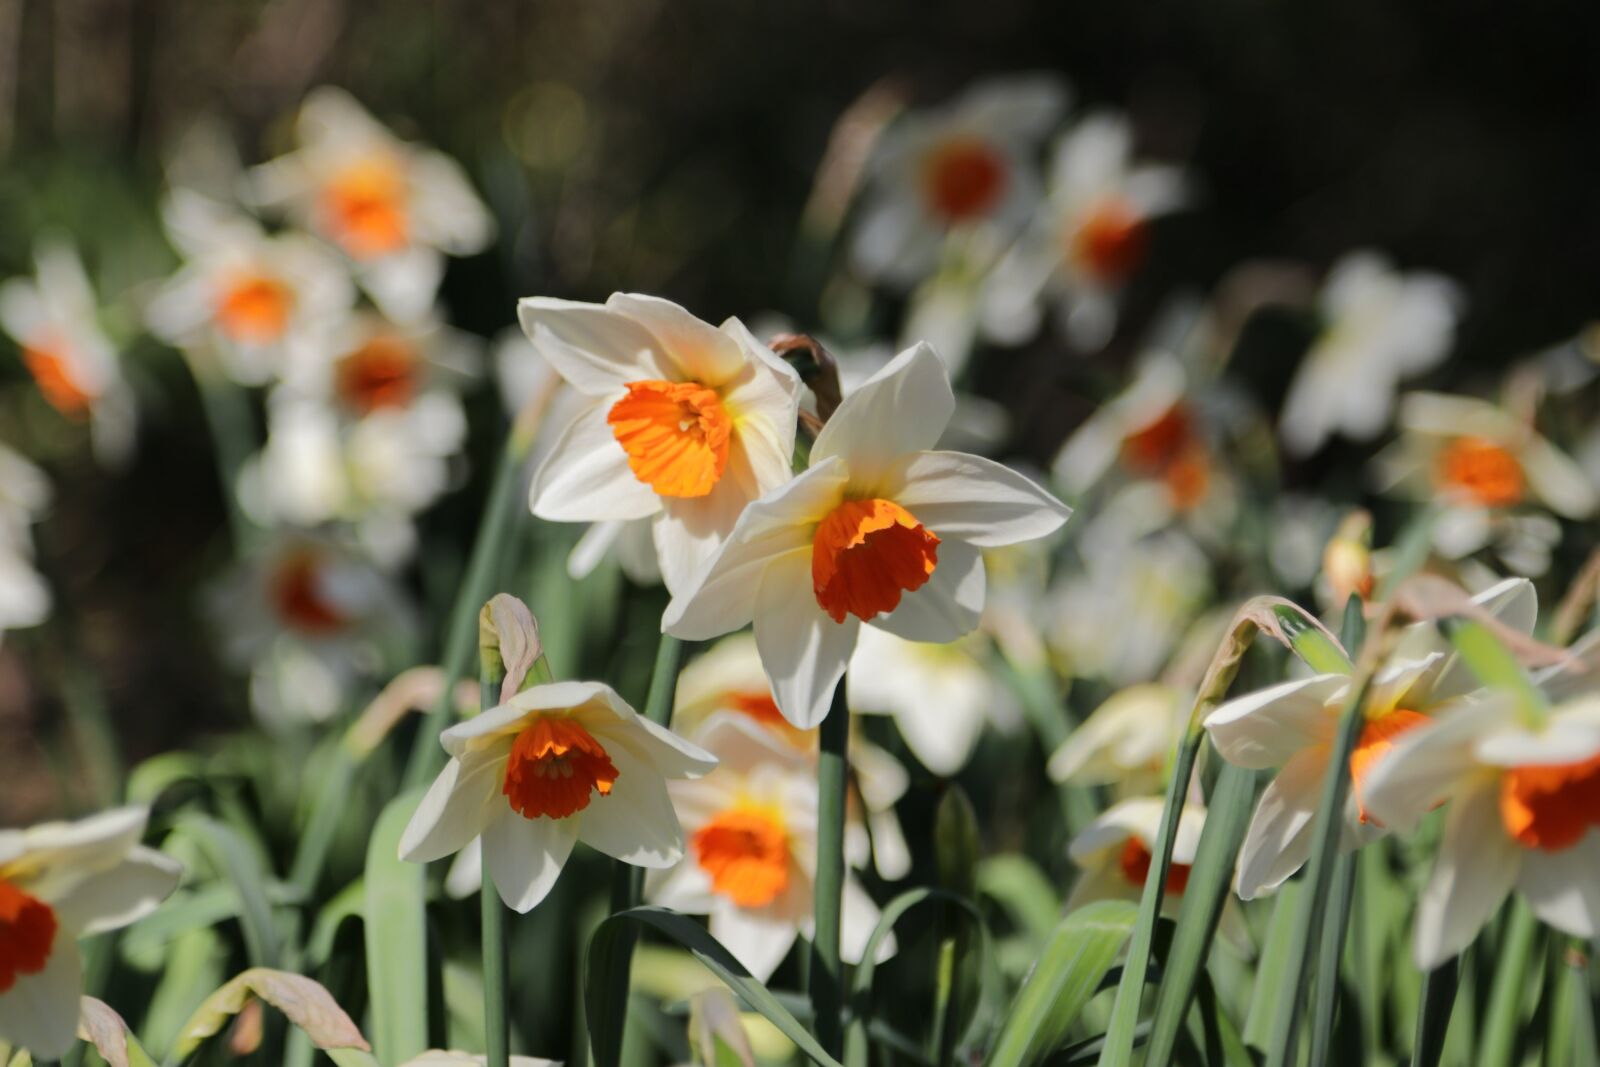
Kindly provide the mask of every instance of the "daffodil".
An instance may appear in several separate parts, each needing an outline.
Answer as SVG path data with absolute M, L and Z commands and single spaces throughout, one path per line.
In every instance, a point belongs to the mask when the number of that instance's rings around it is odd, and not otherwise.
M 548 520 L 591 522 L 651 519 L 661 573 L 670 591 L 688 587 L 727 536 L 748 503 L 789 480 L 801 382 L 793 370 L 732 317 L 716 328 L 666 300 L 616 293 L 603 306 L 539 297 L 519 302 L 520 321 L 536 349 L 586 401 L 560 435 L 534 477 L 530 500 L 535 514 Z
M 459 165 L 440 152 L 399 140 L 342 90 L 324 86 L 313 91 L 302 104 L 296 124 L 298 149 L 253 169 L 247 176 L 249 194 L 256 205 L 284 209 L 297 223 L 340 249 L 354 263 L 360 283 L 387 314 L 403 321 L 425 314 L 432 306 L 443 269 L 443 255 L 469 255 L 484 249 L 494 236 L 494 222 Z
M 1401 437 L 1375 460 L 1381 486 L 1399 494 L 1433 502 L 1440 510 L 1434 522 L 1434 546 L 1449 559 L 1460 559 L 1492 544 L 1504 562 L 1525 574 L 1541 574 L 1560 531 L 1548 513 L 1573 520 L 1589 518 L 1600 504 L 1600 495 L 1581 467 L 1524 421 L 1489 402 L 1470 397 L 1430 393 L 1410 393 L 1401 399 L 1398 417 Z
M 1393 409 L 1396 389 L 1403 378 L 1427 371 L 1444 359 L 1452 343 L 1464 301 L 1458 288 L 1446 278 L 1427 272 L 1400 273 L 1380 254 L 1367 250 L 1347 254 L 1332 267 L 1317 302 L 1322 328 L 1296 370 L 1280 415 L 1280 434 L 1290 454 L 1307 456 L 1337 432 L 1357 441 L 1372 440 L 1387 427 Z
M 723 713 L 708 720 L 694 737 L 721 761 L 716 770 L 698 781 L 669 782 L 668 791 L 684 822 L 690 848 L 680 864 L 668 871 L 655 872 L 647 879 L 646 894 L 654 902 L 688 914 L 708 914 L 711 934 L 762 982 L 769 978 L 801 934 L 811 936 L 813 925 L 813 886 L 816 850 L 817 789 L 814 765 L 805 755 L 748 717 Z M 847 868 L 842 899 L 841 955 L 849 962 L 859 962 L 878 917 L 878 910 Z M 847 861 L 864 862 L 864 841 L 847 839 Z
M 0 444 L 0 639 L 7 630 L 36 626 L 48 616 L 52 601 L 49 588 L 34 566 L 32 542 L 28 528 L 39 519 L 50 499 L 50 486 L 43 472 L 11 449 Z
M 577 840 L 622 862 L 649 868 L 670 867 L 684 855 L 684 838 L 666 781 L 699 777 L 716 765 L 715 757 L 634 712 L 608 685 L 592 682 L 558 682 L 530 687 L 507 702 L 446 730 L 440 740 L 451 758 L 422 800 L 403 835 L 399 850 L 402 859 L 427 863 L 459 851 L 480 837 L 484 860 L 505 905 L 526 913 L 549 893 Z
M 1413 948 L 1418 967 L 1429 970 L 1465 949 L 1514 888 L 1542 921 L 1573 936 L 1588 939 L 1600 934 L 1600 698 L 1595 692 L 1594 671 L 1600 664 L 1600 643 L 1591 635 L 1573 652 L 1587 661 L 1584 673 L 1571 673 L 1558 666 L 1544 675 L 1542 685 L 1558 702 L 1546 712 L 1533 714 L 1499 691 L 1443 715 L 1399 738 L 1367 778 L 1364 803 L 1386 824 L 1407 831 L 1432 808 L 1448 802 L 1444 831 L 1432 872 L 1418 903 Z
M 931 349 L 921 344 L 904 352 L 843 402 L 815 439 L 807 471 L 748 507 L 698 580 L 675 593 L 663 619 L 664 630 L 687 639 L 705 639 L 754 622 L 756 642 L 780 710 L 790 722 L 806 729 L 822 721 L 865 621 L 910 640 L 949 642 L 975 629 L 983 609 L 985 579 L 981 549 L 1047 536 L 1063 524 L 1071 510 L 1029 480 L 996 462 L 961 453 L 929 451 L 947 424 L 955 402 L 945 369 Z
M 39 1060 L 62 1057 L 75 1042 L 83 984 L 83 965 L 76 939 L 123 927 L 153 910 L 178 884 L 182 869 L 174 859 L 140 844 L 149 812 L 129 806 L 70 823 L 52 822 L 21 830 L 0 830 L 0 1041 L 26 1048 Z
M 1312 843 L 1312 827 L 1322 793 L 1341 710 L 1349 695 L 1350 677 L 1342 673 L 1323 673 L 1278 684 L 1228 701 L 1209 714 L 1204 723 L 1217 750 L 1228 761 L 1250 769 L 1278 768 L 1277 774 L 1262 795 L 1241 850 L 1236 885 L 1239 897 L 1249 900 L 1278 886 L 1306 862 Z M 1388 830 L 1387 820 L 1372 813 L 1367 780 L 1375 765 L 1405 734 L 1437 716 L 1454 715 L 1465 699 L 1481 687 L 1464 662 L 1445 646 L 1432 624 L 1420 624 L 1408 630 L 1395 654 L 1373 678 L 1362 709 L 1365 721 L 1348 765 L 1352 783 L 1345 813 L 1344 846 L 1351 847 L 1371 841 Z M 1537 610 L 1535 591 L 1526 579 L 1508 579 L 1472 599 L 1504 624 L 1526 634 L 1532 632 Z
M 1047 769 L 1053 780 L 1093 786 L 1113 786 L 1125 792 L 1140 792 L 1158 786 L 1164 764 L 1184 726 L 1192 703 L 1192 694 L 1172 685 L 1152 682 L 1131 685 L 1114 693 L 1081 722 L 1051 756 Z
M 35 276 L 31 279 L 12 279 L 0 286 L 0 328 L 20 347 L 22 361 L 46 401 L 66 418 L 87 422 L 94 451 L 102 462 L 115 465 L 124 462 L 132 445 L 136 421 L 134 398 L 119 369 L 117 351 L 98 326 L 98 307 L 93 289 L 75 248 L 61 241 L 45 241 L 35 251 Z
M 1082 118 L 1060 138 L 1054 154 L 1046 203 L 1026 232 L 986 278 L 982 294 L 982 324 L 986 334 L 1001 343 L 1017 344 L 1036 334 L 1045 308 L 1053 304 L 1062 330 L 1078 349 L 1093 350 L 1105 345 L 1115 326 L 1118 294 L 1144 262 L 1149 250 L 1151 220 L 1182 207 L 1188 198 L 1185 176 L 1179 167 L 1134 162 L 1132 129 L 1124 115 L 1101 111 Z
M 1039 179 L 1032 156 L 1065 109 L 1068 93 L 1055 78 L 1027 75 L 979 83 L 946 106 L 904 117 L 885 133 L 871 162 L 867 189 L 852 247 L 853 263 L 863 275 L 903 286 L 914 284 L 934 270 L 948 234 L 992 227 L 1007 236 L 1021 230 L 1040 203 Z
M 295 232 L 268 237 L 253 219 L 188 189 L 175 189 L 164 204 L 163 219 L 170 240 L 187 261 L 177 274 L 167 281 L 145 310 L 152 332 L 174 345 L 217 353 L 225 370 L 244 385 L 258 385 L 283 375 L 293 363 L 305 358 L 304 349 L 317 343 L 322 328 L 348 311 L 355 294 L 345 267 L 319 243 Z

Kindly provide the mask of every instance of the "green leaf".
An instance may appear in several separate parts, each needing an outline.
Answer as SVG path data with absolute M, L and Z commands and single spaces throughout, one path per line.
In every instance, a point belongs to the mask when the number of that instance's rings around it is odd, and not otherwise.
M 1237 857 L 1250 820 L 1255 793 L 1255 772 L 1224 762 L 1213 790 L 1198 848 L 1182 899 L 1172 944 L 1167 952 L 1145 1062 L 1156 1067 L 1170 1063 L 1228 895 Z
M 1510 651 L 1489 628 L 1477 620 L 1457 618 L 1444 621 L 1443 626 L 1461 658 L 1486 687 L 1502 690 L 1514 696 L 1526 714 L 1542 717 L 1548 709 L 1548 700 L 1532 682 Z
M 1273 896 L 1273 908 L 1257 964 L 1250 1006 L 1246 1018 L 1243 1037 L 1246 1044 L 1264 1050 L 1269 1039 L 1275 1011 L 1286 985 L 1291 979 L 1288 967 L 1289 951 L 1293 936 L 1295 918 L 1304 884 L 1300 879 L 1283 883 Z
M 1105 900 L 1091 903 L 1070 913 L 1060 924 L 1011 1005 L 986 1063 L 987 1067 L 1028 1067 L 1060 1046 L 1074 1022 L 1107 975 L 1140 916 L 1140 910 L 1129 902 Z
M 1340 994 L 1339 973 L 1355 890 L 1356 860 L 1355 853 L 1341 851 L 1336 859 L 1330 899 L 1319 944 L 1314 989 L 1313 1020 L 1309 1067 L 1320 1067 L 1327 1062 L 1332 1043 L 1334 1018 Z
M 258 856 L 232 828 L 204 814 L 191 812 L 179 816 L 174 831 L 189 837 L 211 864 L 239 895 L 240 919 L 249 959 L 254 966 L 271 967 L 278 963 L 280 952 L 279 939 L 266 893 L 267 875 Z
M 252 968 L 230 980 L 205 1000 L 184 1027 L 175 1046 L 174 1055 L 180 1059 L 188 1056 L 206 1038 L 215 1034 L 254 997 L 280 1010 L 320 1048 L 369 1050 L 369 1046 L 354 1023 L 323 986 L 308 977 L 265 968 Z
M 1437 1067 L 1443 1052 L 1452 1009 L 1457 993 L 1459 974 L 1459 957 L 1454 957 L 1424 975 L 1422 995 L 1417 1016 L 1412 1062 L 1412 1067 Z
M 993 899 L 1005 910 L 1013 925 L 1042 945 L 1052 932 L 1061 915 L 1062 905 L 1052 882 L 1033 861 L 1020 854 L 1001 854 L 984 859 L 977 867 L 977 886 L 980 894 Z
M 220 937 L 213 928 L 201 927 L 179 934 L 171 943 L 166 954 L 165 962 L 139 1029 L 147 1046 L 159 1055 L 170 1050 L 183 1024 L 203 1000 L 222 981 L 227 953 Z
M 1534 914 L 1520 898 L 1513 898 L 1509 906 L 1509 922 L 1495 957 L 1494 976 L 1477 1062 L 1480 1067 L 1507 1067 L 1520 1061 L 1516 1040 L 1520 1025 L 1529 961 L 1533 954 L 1539 927 Z
M 630 923 L 647 926 L 687 949 L 722 981 L 750 1009 L 762 1015 L 820 1067 L 842 1067 L 780 1001 L 696 921 L 668 909 L 646 906 L 609 916 L 597 926 L 588 944 L 583 988 L 585 1012 L 596 1067 L 617 1067 L 621 1056 L 622 1021 L 612 1017 L 618 1006 L 605 993 L 616 986 L 615 969 L 626 962 L 618 950 L 627 938 Z
M 1333 673 L 1348 674 L 1352 669 L 1352 663 L 1345 649 L 1310 615 L 1294 606 L 1286 604 L 1279 604 L 1271 608 L 1293 652 L 1314 671 L 1324 674 Z
M 428 961 L 426 940 L 425 865 L 403 862 L 397 857 L 400 838 L 425 790 L 419 788 L 400 795 L 386 805 L 370 837 L 364 876 L 364 930 L 372 1032 L 377 1058 L 384 1063 L 399 1063 L 427 1049 L 428 995 Z

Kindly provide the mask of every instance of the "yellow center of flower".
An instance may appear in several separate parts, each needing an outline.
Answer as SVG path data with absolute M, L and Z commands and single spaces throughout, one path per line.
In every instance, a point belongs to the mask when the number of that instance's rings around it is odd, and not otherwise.
M 310 635 L 327 635 L 344 627 L 348 621 L 345 615 L 326 595 L 321 587 L 321 562 L 316 553 L 308 550 L 292 552 L 278 562 L 268 581 L 268 599 L 281 621 L 289 628 Z
M 86 417 L 93 397 L 77 380 L 72 373 L 64 348 L 52 338 L 40 338 L 23 345 L 22 360 L 46 401 L 64 415 L 77 419 Z
M 1148 227 L 1145 219 L 1123 198 L 1111 195 L 1093 205 L 1072 230 L 1069 239 L 1069 255 L 1091 277 L 1109 284 L 1121 283 L 1131 276 L 1143 261 L 1147 245 Z
M 1352 782 L 1352 794 L 1356 802 L 1360 822 L 1381 826 L 1380 822 L 1368 812 L 1364 805 L 1363 798 L 1366 779 L 1378 760 L 1392 748 L 1398 736 L 1429 721 L 1427 716 L 1408 709 L 1398 708 L 1370 719 L 1365 724 L 1349 759 L 1349 766 Z
M 789 841 L 784 823 L 776 808 L 739 803 L 720 812 L 693 834 L 691 844 L 697 863 L 710 875 L 713 888 L 741 907 L 753 908 L 768 905 L 787 887 L 789 875 Z
M 285 332 L 294 302 L 294 292 L 281 281 L 268 276 L 251 274 L 230 278 L 218 294 L 214 314 L 218 329 L 227 337 L 237 342 L 249 344 L 263 344 L 277 340 Z
M 626 453 L 633 474 L 662 497 L 695 498 L 709 494 L 722 476 L 728 460 L 732 422 L 717 391 L 698 383 L 643 380 L 628 383 L 628 393 L 614 404 L 606 418 L 615 437 Z
M 1148 877 L 1153 855 L 1140 839 L 1130 836 L 1124 844 L 1118 858 L 1119 869 L 1131 885 L 1142 888 Z M 1182 894 L 1186 888 L 1192 865 L 1173 862 L 1169 866 L 1165 891 L 1170 894 Z
M 1482 438 L 1463 437 L 1450 442 L 1438 454 L 1434 473 L 1437 486 L 1446 494 L 1463 497 L 1485 507 L 1508 507 L 1519 503 L 1525 496 L 1525 475 L 1521 464 L 1511 452 L 1502 446 Z
M 37 974 L 44 969 L 49 959 L 58 928 L 58 922 L 52 907 L 0 878 L 0 995 L 9 992 L 19 975 Z
M 1565 764 L 1529 765 L 1510 769 L 1501 778 L 1499 799 L 1502 822 L 1507 833 L 1522 847 L 1558 851 L 1576 844 L 1592 826 L 1600 825 L 1600 754 L 1585 760 Z
M 361 416 L 382 409 L 402 409 L 410 405 L 419 390 L 421 363 L 412 345 L 402 338 L 391 335 L 380 335 L 372 338 L 340 359 L 335 368 L 335 391 L 345 406 Z
M 405 175 L 400 161 L 388 155 L 377 155 L 343 167 L 329 179 L 322 189 L 319 208 L 323 225 L 331 238 L 355 259 L 375 258 L 403 249 L 409 241 L 409 224 Z
M 513 741 L 502 789 L 512 808 L 528 819 L 540 817 L 565 818 L 588 807 L 594 794 L 609 795 L 620 773 L 602 745 L 578 721 L 564 715 L 542 716 L 521 730 Z
M 1007 162 L 990 144 L 976 137 L 960 137 L 948 140 L 934 148 L 924 160 L 922 177 L 925 197 L 931 214 L 949 223 L 960 223 L 985 215 L 995 207 L 1005 190 L 1008 181 Z
M 936 570 L 939 538 L 924 528 L 907 510 L 890 500 L 875 498 L 842 502 L 821 521 L 814 535 L 812 566 L 814 594 L 818 603 L 836 622 L 842 622 L 847 612 L 867 621 L 898 606 L 903 592 L 919 589 Z

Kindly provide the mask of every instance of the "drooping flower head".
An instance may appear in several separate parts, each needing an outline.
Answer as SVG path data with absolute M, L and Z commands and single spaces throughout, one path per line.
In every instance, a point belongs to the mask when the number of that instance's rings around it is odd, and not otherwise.
M 530 687 L 507 702 L 445 731 L 440 739 L 451 758 L 420 804 L 400 842 L 400 858 L 424 863 L 455 853 L 480 837 L 483 859 L 506 906 L 526 913 L 549 893 L 577 840 L 625 863 L 646 867 L 669 867 L 683 856 L 684 838 L 665 780 L 700 777 L 716 765 L 715 757 L 639 715 L 608 686 L 593 682 L 560 682 Z
M 756 641 L 779 708 L 791 723 L 808 728 L 822 721 L 864 621 L 910 640 L 949 642 L 975 629 L 983 606 L 985 578 L 981 549 L 1046 536 L 1065 522 L 1070 510 L 1026 478 L 993 461 L 960 453 L 930 451 L 949 419 L 955 401 L 943 366 L 930 348 L 921 344 L 904 352 L 844 401 L 816 439 L 807 471 L 747 508 L 698 581 L 676 592 L 662 621 L 665 631 L 690 639 L 708 638 L 754 622 Z
M 731 530 L 748 503 L 789 480 L 800 389 L 798 376 L 734 318 L 715 328 L 665 299 L 616 293 L 603 305 L 530 297 L 518 303 L 522 326 L 539 352 L 586 401 L 554 443 L 534 479 L 530 500 L 535 514 L 548 520 L 594 522 L 651 518 L 661 571 L 670 591 L 690 583 Z
M 111 810 L 76 822 L 42 824 L 23 830 L 0 830 L 0 1041 L 24 1047 L 40 1059 L 58 1059 L 71 1048 L 76 1035 L 83 984 L 83 964 L 77 944 L 78 937 L 121 928 L 150 912 L 177 887 L 182 868 L 174 859 L 140 844 L 149 813 L 144 808 Z

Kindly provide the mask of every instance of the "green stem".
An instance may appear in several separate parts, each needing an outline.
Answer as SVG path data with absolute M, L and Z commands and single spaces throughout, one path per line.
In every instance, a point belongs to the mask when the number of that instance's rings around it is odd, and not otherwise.
M 482 883 L 480 894 L 481 926 L 481 951 L 483 972 L 486 1067 L 509 1067 L 509 991 L 507 930 L 503 905 L 493 881 L 486 847 L 481 851 Z M 483 708 L 497 705 L 504 670 L 498 655 L 484 657 L 480 673 L 480 700 Z
M 1509 923 L 1495 962 L 1495 973 L 1478 1061 L 1481 1067 L 1508 1067 L 1512 1062 L 1523 1002 L 1528 991 L 1525 983 L 1529 959 L 1533 952 L 1538 923 L 1532 911 L 1519 898 L 1511 903 Z
M 844 835 L 847 804 L 849 713 L 845 700 L 845 680 L 841 678 L 835 691 L 831 708 L 819 731 L 817 856 L 814 889 L 815 926 L 809 973 L 809 988 L 814 1014 L 814 1028 L 821 1046 L 837 1059 L 843 1053 L 843 977 L 840 959 L 840 920 L 844 874 Z
M 523 472 L 534 435 L 519 426 L 509 434 L 479 526 L 465 575 L 452 610 L 441 666 L 445 675 L 443 690 L 419 731 L 406 768 L 403 789 L 425 784 L 443 764 L 443 754 L 437 739 L 451 721 L 454 686 L 469 670 L 478 644 L 478 611 L 493 593 L 498 576 L 502 574 L 512 535 L 527 507 L 521 492 Z
M 1452 957 L 1424 975 L 1413 1042 L 1412 1067 L 1437 1067 L 1443 1054 L 1450 1017 L 1457 994 L 1460 972 L 1460 957 Z
M 1331 898 L 1320 940 L 1314 988 L 1315 992 L 1310 1067 L 1319 1067 L 1328 1062 L 1334 1017 L 1340 993 L 1339 972 L 1355 889 L 1356 853 L 1341 851 L 1336 859 Z

